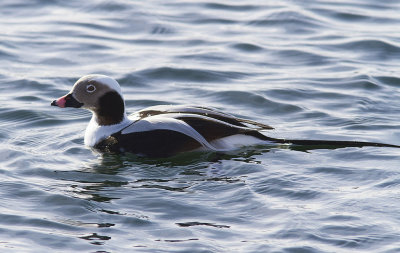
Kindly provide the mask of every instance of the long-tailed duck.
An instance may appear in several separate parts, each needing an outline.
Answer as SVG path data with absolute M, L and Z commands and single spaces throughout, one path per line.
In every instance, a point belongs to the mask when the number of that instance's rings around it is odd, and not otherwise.
M 119 83 L 111 77 L 96 74 L 84 76 L 78 80 L 68 94 L 53 101 L 51 105 L 63 108 L 68 107 L 89 109 L 93 114 L 89 124 L 86 129 L 84 140 L 85 145 L 105 152 L 130 152 L 147 156 L 160 157 L 174 155 L 181 152 L 196 150 L 227 151 L 243 146 L 266 143 L 283 143 L 299 145 L 323 145 L 339 147 L 383 146 L 390 147 L 400 147 L 395 145 L 366 142 L 340 141 L 306 140 L 291 140 L 272 138 L 264 135 L 259 131 L 274 129 L 268 125 L 246 119 L 239 118 L 207 107 L 191 106 L 162 105 L 149 107 L 127 116 L 125 109 L 125 104 Z

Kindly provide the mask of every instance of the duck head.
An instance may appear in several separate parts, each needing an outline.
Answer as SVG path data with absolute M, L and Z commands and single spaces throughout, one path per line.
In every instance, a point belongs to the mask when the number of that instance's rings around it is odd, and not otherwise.
M 113 78 L 103 75 L 94 74 L 82 77 L 76 82 L 68 94 L 57 99 L 50 104 L 53 106 L 57 106 L 61 108 L 71 107 L 74 108 L 81 108 L 89 110 L 94 114 L 96 120 L 99 125 L 111 125 L 120 123 L 124 119 L 125 113 L 125 104 L 119 83 Z

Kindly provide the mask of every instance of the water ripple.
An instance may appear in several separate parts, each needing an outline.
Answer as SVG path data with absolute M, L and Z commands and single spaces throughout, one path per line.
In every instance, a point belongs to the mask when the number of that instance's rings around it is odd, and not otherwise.
M 385 60 L 393 58 L 397 58 L 400 53 L 400 45 L 395 44 L 387 41 L 374 39 L 376 40 L 366 39 L 362 39 L 364 40 L 359 40 L 347 42 L 339 44 L 335 44 L 332 48 L 337 49 L 347 50 L 351 49 L 352 52 L 358 52 L 366 55 L 362 58 L 374 60 L 373 59 Z
M 195 152 L 167 159 L 151 159 L 128 154 L 96 154 L 83 145 L 84 130 L 91 116 L 89 111 L 49 106 L 52 100 L 67 93 L 78 78 L 91 72 L 114 76 L 121 84 L 128 112 L 159 104 L 195 104 L 215 107 L 225 112 L 273 125 L 277 130 L 264 132 L 277 138 L 363 140 L 400 144 L 399 123 L 399 62 L 400 48 L 398 32 L 400 5 L 395 1 L 352 0 L 346 1 L 295 1 L 265 2 L 250 0 L 241 2 L 215 1 L 115 1 L 5 0 L 0 3 L 2 29 L 0 33 L 0 77 L 2 89 L 0 115 L 0 219 L 0 251 L 79 252 L 125 252 L 130 251 L 167 252 L 346 252 L 350 251 L 397 252 L 400 239 L 398 149 L 377 147 L 309 150 L 282 145 L 248 147 L 228 154 Z
M 216 82 L 225 81 L 231 79 L 236 79 L 243 78 L 247 75 L 244 73 L 233 72 L 215 71 L 211 70 L 191 69 L 183 69 L 167 67 L 161 67 L 154 69 L 148 69 L 140 72 L 139 74 L 149 79 L 177 80 L 181 81 L 204 82 Z
M 207 9 L 221 10 L 234 11 L 240 11 L 240 12 L 244 11 L 248 11 L 255 10 L 259 8 L 257 5 L 241 4 L 236 5 L 230 4 L 212 3 L 207 3 L 203 6 Z
M 232 47 L 245 52 L 257 52 L 262 50 L 264 49 L 260 46 L 254 44 L 246 43 L 237 43 L 233 45 L 232 46 Z

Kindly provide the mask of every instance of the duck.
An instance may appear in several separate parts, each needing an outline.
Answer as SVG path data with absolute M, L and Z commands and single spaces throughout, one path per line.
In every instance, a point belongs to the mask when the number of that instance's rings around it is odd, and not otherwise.
M 294 140 L 269 137 L 263 133 L 274 128 L 266 124 L 247 119 L 234 116 L 208 107 L 192 105 L 157 105 L 142 109 L 128 116 L 126 112 L 125 102 L 120 85 L 114 78 L 99 74 L 91 74 L 82 77 L 76 81 L 69 93 L 51 102 L 51 106 L 56 106 L 62 108 L 82 108 L 92 112 L 92 116 L 84 134 L 84 144 L 89 147 L 101 152 L 122 153 L 127 152 L 149 157 L 167 157 L 190 151 L 204 151 L 225 152 L 234 150 L 244 146 L 272 144 L 303 145 L 343 147 L 381 146 L 390 147 L 400 147 L 395 145 L 371 142 L 316 140 Z

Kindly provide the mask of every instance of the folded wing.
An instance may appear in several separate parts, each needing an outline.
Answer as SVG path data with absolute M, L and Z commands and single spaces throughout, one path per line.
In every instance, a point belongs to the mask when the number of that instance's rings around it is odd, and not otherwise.
M 213 118 L 233 125 L 244 127 L 248 125 L 255 127 L 259 130 L 270 130 L 275 128 L 268 125 L 264 124 L 254 121 L 246 119 L 239 118 L 232 115 L 220 112 L 215 110 L 211 108 L 196 106 L 167 105 L 161 105 L 149 107 L 138 112 L 139 116 L 142 118 L 156 115 L 173 113 L 192 114 L 205 116 L 209 118 Z

